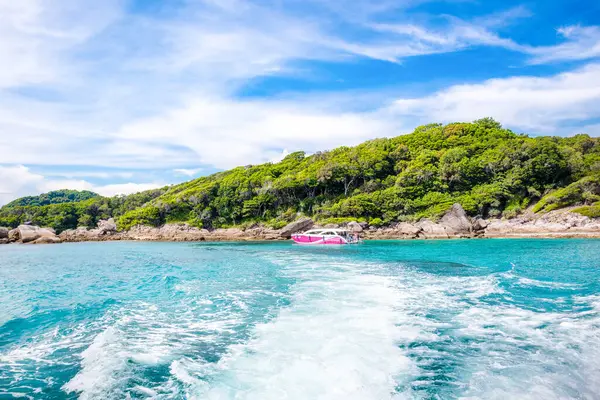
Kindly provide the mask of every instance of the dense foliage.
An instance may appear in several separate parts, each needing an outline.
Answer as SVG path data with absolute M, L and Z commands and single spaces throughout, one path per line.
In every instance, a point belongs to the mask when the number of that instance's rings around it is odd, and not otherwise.
M 0 209 L 0 224 L 13 226 L 26 219 L 61 230 L 81 225 L 92 226 L 101 218 L 117 216 L 119 228 L 126 229 L 137 224 L 158 225 L 171 222 L 186 222 L 195 226 L 209 228 L 251 224 L 262 222 L 277 228 L 304 213 L 323 222 L 342 222 L 351 219 L 365 220 L 376 226 L 425 217 L 436 218 L 458 201 L 469 214 L 487 217 L 512 217 L 534 204 L 534 211 L 541 212 L 576 204 L 589 207 L 600 199 L 600 140 L 583 134 L 568 138 L 552 137 L 530 137 L 513 133 L 491 119 L 482 119 L 472 123 L 434 124 L 419 127 L 411 134 L 390 138 L 372 140 L 355 147 L 343 147 L 307 156 L 302 152 L 290 154 L 280 162 L 237 168 L 159 190 L 112 198 L 94 198 L 82 202 L 38 207 L 27 206 Z
M 43 206 L 51 204 L 55 204 L 77 202 L 86 200 L 100 196 L 98 194 L 90 191 L 81 191 L 64 189 L 66 190 L 61 190 L 53 191 L 36 196 L 29 196 L 20 198 L 13 201 L 4 207 L 29 206 Z

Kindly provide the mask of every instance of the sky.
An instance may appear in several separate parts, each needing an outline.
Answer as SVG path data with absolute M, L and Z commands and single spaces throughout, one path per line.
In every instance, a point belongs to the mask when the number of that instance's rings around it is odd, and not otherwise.
M 103 195 L 125 194 L 176 183 L 232 167 L 278 160 L 291 152 L 304 149 L 307 153 L 408 133 L 421 124 L 469 121 L 490 116 L 514 131 L 534 135 L 573 135 L 581 132 L 600 137 L 600 3 L 596 0 L 513 1 L 509 0 L 153 0 L 0 0 L 0 206 L 18 197 L 64 188 L 93 190 Z

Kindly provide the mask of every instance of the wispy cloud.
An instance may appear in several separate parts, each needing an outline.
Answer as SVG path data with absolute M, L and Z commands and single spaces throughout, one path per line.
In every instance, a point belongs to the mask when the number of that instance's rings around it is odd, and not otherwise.
M 570 26 L 562 27 L 557 30 L 557 34 L 564 38 L 564 42 L 560 44 L 552 46 L 528 47 L 523 50 L 532 55 L 531 63 L 538 64 L 561 61 L 584 60 L 600 57 L 600 26 L 580 26 Z
M 203 170 L 202 168 L 190 169 L 183 168 L 179 168 L 172 171 L 176 173 L 176 174 L 185 176 L 189 177 L 192 177 L 197 175 Z

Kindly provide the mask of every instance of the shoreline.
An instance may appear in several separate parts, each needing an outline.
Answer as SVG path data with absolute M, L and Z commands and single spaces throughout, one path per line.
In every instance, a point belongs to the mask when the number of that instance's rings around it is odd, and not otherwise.
M 549 240 L 560 239 L 585 239 L 596 240 L 600 239 L 600 233 L 596 232 L 582 232 L 578 233 L 560 232 L 553 232 L 551 233 L 523 234 L 516 234 L 488 236 L 459 236 L 427 238 L 410 238 L 402 236 L 368 237 L 361 237 L 365 242 L 392 241 L 448 241 L 510 239 L 545 239 Z M 268 239 L 253 237 L 245 237 L 241 238 L 227 238 L 183 239 L 167 239 L 161 238 L 153 239 L 115 238 L 94 239 L 80 240 L 67 240 L 54 243 L 57 244 L 93 243 L 114 242 L 127 242 L 166 243 L 203 243 L 207 244 L 228 243 L 288 243 L 295 244 L 289 239 Z M 12 242 L 11 245 L 28 245 L 32 243 Z M 300 246 L 303 247 L 311 247 L 309 246 Z
M 0 243 L 22 243 L 43 244 L 81 242 L 124 241 L 189 242 L 261 242 L 290 240 L 292 233 L 301 232 L 317 227 L 322 229 L 341 228 L 357 234 L 364 240 L 467 239 L 480 238 L 600 238 L 600 218 L 591 218 L 575 213 L 569 208 L 538 214 L 527 212 L 517 217 L 509 219 L 488 219 L 468 217 L 460 205 L 456 203 L 443 217 L 436 221 L 424 219 L 414 222 L 400 222 L 384 227 L 371 226 L 367 223 L 354 221 L 339 225 L 332 224 L 320 226 L 309 217 L 302 217 L 280 229 L 275 229 L 258 224 L 244 228 L 222 228 L 211 230 L 197 228 L 184 223 L 167 224 L 157 227 L 138 225 L 126 231 L 118 231 L 116 223 L 113 219 L 99 221 L 97 228 L 93 229 L 82 227 L 61 232 L 57 235 L 52 228 L 42 228 L 31 225 L 22 225 L 9 231 L 5 227 Z

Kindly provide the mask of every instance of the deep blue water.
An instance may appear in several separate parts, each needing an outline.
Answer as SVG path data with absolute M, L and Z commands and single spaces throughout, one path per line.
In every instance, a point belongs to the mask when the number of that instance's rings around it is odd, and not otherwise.
M 80 398 L 85 399 L 390 399 L 599 399 L 600 391 L 600 240 L 537 240 L 376 241 L 345 247 L 303 247 L 285 243 L 229 243 L 217 244 L 117 242 L 68 244 L 47 246 L 0 246 L 0 399 L 22 396 L 38 399 Z

